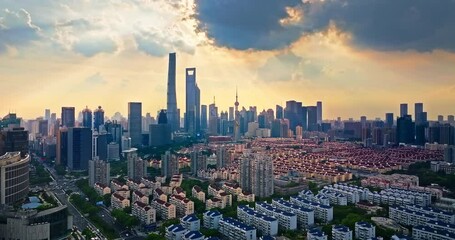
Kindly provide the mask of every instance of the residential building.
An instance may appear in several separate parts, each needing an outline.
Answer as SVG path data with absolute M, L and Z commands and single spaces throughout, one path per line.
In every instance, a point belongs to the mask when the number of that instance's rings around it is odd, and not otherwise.
M 273 199 L 272 201 L 272 205 L 281 210 L 294 213 L 297 215 L 297 223 L 299 228 L 302 229 L 308 229 L 309 227 L 314 225 L 314 210 L 295 205 L 289 202 L 282 199 Z
M 165 236 L 167 240 L 183 240 L 183 238 L 184 234 L 188 231 L 180 224 L 173 224 L 166 228 L 166 231 Z
M 185 233 L 182 239 L 183 240 L 204 240 L 205 238 L 203 234 L 199 231 L 189 231 Z
M 140 179 L 147 176 L 147 170 L 148 162 L 145 160 L 143 160 L 138 156 L 136 148 L 131 148 L 131 149 L 123 151 L 123 153 L 127 161 L 127 171 L 128 177 L 135 180 L 140 181 Z
M 167 194 L 165 194 L 163 190 L 159 188 L 158 188 L 153 191 L 153 199 L 160 199 L 162 201 L 167 202 L 168 200 Z
M 140 191 L 137 190 L 132 193 L 132 198 L 133 202 L 141 202 L 145 204 L 148 204 L 149 202 L 149 197 L 145 195 Z
M 200 220 L 195 214 L 191 214 L 185 216 L 180 219 L 180 222 L 183 227 L 189 231 L 199 231 L 200 229 Z
M 122 209 L 130 206 L 130 200 L 124 197 L 116 192 L 117 193 L 112 194 L 111 199 L 111 207 L 114 209 Z
M 169 202 L 174 205 L 176 206 L 176 212 L 177 216 L 183 216 L 187 215 L 195 213 L 194 212 L 194 202 L 190 200 L 187 198 L 182 197 L 179 195 L 171 195 Z
M 159 215 L 162 219 L 166 220 L 175 218 L 176 216 L 176 209 L 175 205 L 168 203 L 159 199 L 154 199 L 153 201 L 152 199 L 151 205 L 156 211 L 157 215 Z
M 148 225 L 156 222 L 156 210 L 147 204 L 142 202 L 138 202 L 140 201 L 133 203 L 132 212 L 133 216 L 136 216 L 141 222 L 142 223 Z
M 103 196 L 107 194 L 111 194 L 111 190 L 107 185 L 100 183 L 95 183 L 94 188 L 97 193 L 101 196 Z
M 424 225 L 431 220 L 445 222 L 443 223 L 455 224 L 455 214 L 434 208 L 428 207 L 421 207 L 414 205 L 406 205 L 404 206 L 393 206 L 389 207 L 389 217 L 398 223 L 405 225 L 411 226 Z
M 264 215 L 245 205 L 242 205 L 237 207 L 237 216 L 239 220 L 245 223 L 251 224 L 252 226 L 256 227 L 259 232 L 263 235 L 276 236 L 278 233 L 278 221 L 276 218 Z
M 375 230 L 375 226 L 367 222 L 356 222 L 355 225 L 355 239 L 364 240 L 368 240 L 372 238 L 376 237 Z
M 310 201 L 300 197 L 290 197 L 290 202 L 296 205 L 314 210 L 315 216 L 315 218 L 324 222 L 327 223 L 333 220 L 333 207 L 326 205 L 321 204 L 316 202 Z
M 244 191 L 241 191 L 243 192 L 239 194 L 237 198 L 237 201 L 255 202 L 255 195 L 252 193 Z
M 242 157 L 240 161 L 240 185 L 242 189 L 251 192 L 256 196 L 261 197 L 268 197 L 272 195 L 274 191 L 273 178 L 274 180 L 273 169 L 273 164 L 272 160 L 270 156 L 264 153 L 245 153 Z
M 219 226 L 218 231 L 224 236 L 229 239 L 236 240 L 256 240 L 257 238 L 256 233 L 257 233 L 255 228 L 244 224 L 241 222 L 235 219 L 228 217 L 224 218 L 222 218 L 219 222 Z
M 420 225 L 412 228 L 412 238 L 415 240 L 426 240 L 430 239 L 435 240 L 451 240 L 455 239 L 455 233 L 429 227 L 429 226 Z
M 195 185 L 194 187 L 193 185 L 192 192 L 192 197 L 193 197 L 203 202 L 204 203 L 206 202 L 205 195 L 205 193 L 199 186 Z
M 339 225 L 333 225 L 332 228 L 332 240 L 352 240 L 353 236 L 352 232 L 347 226 Z
M 284 211 L 273 206 L 265 202 L 257 202 L 255 206 L 255 208 L 257 212 L 268 216 L 272 216 L 278 219 L 279 228 L 285 230 L 296 230 L 297 228 L 297 215 L 294 213 L 286 211 Z
M 203 224 L 205 228 L 210 229 L 218 229 L 219 227 L 219 223 L 222 217 L 223 217 L 221 213 L 215 210 L 209 210 L 211 211 L 206 211 L 203 216 Z
M 112 179 L 110 183 L 111 188 L 114 192 L 120 189 L 129 189 L 128 185 L 122 183 L 116 179 Z
M 316 228 L 312 229 L 310 229 L 307 233 L 307 240 L 327 240 L 327 235 L 325 235 L 325 233 L 320 230 Z
M 107 161 L 101 160 L 97 157 L 93 158 L 95 159 L 89 160 L 89 186 L 92 186 L 91 187 L 95 185 L 95 183 L 101 183 L 107 185 L 110 183 L 110 165 Z

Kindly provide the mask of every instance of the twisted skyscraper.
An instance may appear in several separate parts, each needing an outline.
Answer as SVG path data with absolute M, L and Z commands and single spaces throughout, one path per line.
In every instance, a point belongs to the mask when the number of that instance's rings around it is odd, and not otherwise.
M 177 112 L 176 89 L 176 53 L 170 53 L 169 56 L 168 77 L 167 100 L 167 116 L 168 122 L 171 126 L 171 131 L 173 132 L 179 129 L 179 117 Z

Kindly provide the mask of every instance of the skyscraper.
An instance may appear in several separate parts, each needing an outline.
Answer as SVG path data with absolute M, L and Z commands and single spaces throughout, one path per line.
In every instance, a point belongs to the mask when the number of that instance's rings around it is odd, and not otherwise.
M 209 105 L 209 129 L 208 133 L 211 135 L 217 135 L 218 133 L 218 109 L 215 104 L 216 103 L 213 103 Z
M 44 137 L 44 136 L 48 136 L 49 128 L 48 128 L 49 126 L 48 121 L 50 120 L 44 120 L 42 119 L 38 121 L 39 129 L 39 134 Z
M 276 105 L 276 114 L 275 112 L 276 116 L 276 119 L 282 119 L 284 117 L 283 108 L 282 106 L 278 105 Z
M 61 126 L 65 126 L 69 128 L 70 127 L 74 127 L 75 125 L 75 108 L 73 107 L 62 107 L 61 118 Z
M 396 133 L 397 138 L 397 142 L 400 143 L 410 144 L 414 143 L 415 133 L 415 125 L 410 115 L 406 115 L 403 117 L 399 117 L 397 120 L 397 135 Z
M 241 188 L 247 191 L 251 192 L 257 196 L 262 198 L 271 196 L 274 191 L 274 186 L 273 179 L 274 181 L 273 170 L 273 162 L 270 156 L 265 153 L 245 153 L 242 157 L 240 161 L 240 184 Z
M 236 90 L 236 100 L 234 104 L 234 141 L 238 141 L 240 138 L 240 114 L 238 108 L 239 107 L 238 94 L 237 87 Z
M 149 145 L 152 146 L 161 146 L 166 145 L 171 143 L 172 137 L 171 127 L 169 123 L 168 122 L 167 115 L 165 110 L 161 110 L 159 115 L 158 118 L 158 124 L 153 124 L 149 125 Z
M 208 119 L 207 118 L 208 115 L 207 110 L 207 105 L 201 105 L 201 130 L 207 130 Z
M 5 129 L 0 129 L 0 156 L 8 152 L 21 152 L 21 156 L 24 157 L 29 154 L 29 146 L 28 141 L 29 133 L 24 128 L 18 127 L 14 127 L 10 127 Z
M 92 130 L 88 128 L 79 127 L 77 128 L 68 128 L 68 168 L 71 170 L 88 170 L 88 162 L 92 157 Z
M 94 111 L 94 130 L 99 132 L 100 131 L 99 127 L 102 125 L 104 125 L 104 111 L 101 106 L 97 106 L 99 107 Z
M 317 107 L 315 106 L 307 106 L 308 125 L 308 131 L 318 131 L 317 116 Z
M 317 104 L 317 123 L 320 124 L 322 123 L 322 101 L 318 101 Z
M 171 127 L 171 131 L 173 132 L 179 129 L 180 124 L 179 123 L 179 117 L 177 111 L 176 88 L 176 53 L 170 53 L 169 55 L 168 76 L 167 99 L 167 118 L 169 123 Z
M 141 145 L 142 135 L 142 103 L 140 102 L 129 102 L 128 105 L 128 131 L 131 138 L 131 145 L 134 146 L 139 146 Z
M 30 155 L 22 156 L 19 151 L 14 151 L 4 154 L 0 154 L 0 205 L 7 204 L 12 204 L 24 198 L 28 195 L 29 189 L 29 175 Z
M 82 122 L 82 126 L 87 128 L 92 129 L 92 112 L 86 105 L 86 108 L 82 110 L 82 114 L 83 118 Z
M 392 113 L 386 113 L 385 119 L 386 117 L 385 126 L 388 128 L 392 128 L 394 123 L 394 114 Z
M 189 133 L 194 134 L 198 133 L 200 126 L 200 91 L 197 85 L 196 80 L 196 68 L 186 68 L 186 101 L 185 124 L 185 130 Z
M 60 165 L 66 167 L 68 162 L 68 129 L 65 127 L 61 127 L 63 128 L 60 128 L 57 134 L 56 154 L 56 165 Z
M 418 125 L 422 124 L 422 118 L 421 114 L 423 113 L 423 103 L 415 103 L 415 114 L 414 116 L 415 120 L 415 124 Z
M 50 109 L 45 109 L 45 113 L 44 120 L 50 120 L 50 118 L 51 114 Z
M 400 104 L 400 117 L 404 117 L 404 116 L 408 115 L 408 105 L 407 103 L 404 103 Z

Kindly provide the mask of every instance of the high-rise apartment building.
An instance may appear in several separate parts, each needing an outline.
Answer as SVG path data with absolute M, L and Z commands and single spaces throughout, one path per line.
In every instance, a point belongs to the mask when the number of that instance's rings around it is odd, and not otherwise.
M 142 178 L 147 176 L 147 167 L 148 163 L 146 160 L 142 160 L 138 155 L 137 150 L 136 148 L 131 148 L 131 149 L 123 151 L 123 153 L 126 159 L 127 163 L 127 174 L 129 178 L 139 181 Z
M 71 127 L 75 127 L 75 108 L 73 107 L 62 107 L 61 118 L 61 126 Z
M 92 157 L 92 130 L 88 128 L 80 127 L 75 128 L 68 128 L 68 157 L 67 162 L 69 170 L 88 170 L 88 162 Z
M 177 110 L 176 85 L 176 53 L 170 53 L 169 56 L 168 74 L 167 97 L 167 118 L 169 123 L 171 127 L 172 132 L 176 131 L 180 128 L 179 125 L 179 118 Z
M 245 153 L 242 157 L 240 161 L 240 185 L 243 189 L 252 193 L 259 197 L 268 197 L 272 195 L 274 191 L 274 185 L 273 181 L 274 177 L 273 172 L 273 162 L 270 156 L 265 153 Z
M 176 155 L 172 154 L 171 153 L 170 151 L 166 151 L 164 155 L 163 154 L 161 158 L 162 170 L 162 175 L 167 178 L 169 178 L 173 176 L 174 175 L 179 173 L 179 168 L 178 159 Z
M 141 146 L 142 138 L 142 103 L 138 102 L 129 102 L 128 105 L 128 129 L 129 135 L 131 139 L 131 145 L 136 147 L 137 146 Z
M 107 161 L 101 160 L 96 157 L 94 159 L 90 160 L 89 161 L 89 184 L 92 188 L 96 183 L 101 183 L 105 185 L 109 185 L 110 181 L 110 165 Z

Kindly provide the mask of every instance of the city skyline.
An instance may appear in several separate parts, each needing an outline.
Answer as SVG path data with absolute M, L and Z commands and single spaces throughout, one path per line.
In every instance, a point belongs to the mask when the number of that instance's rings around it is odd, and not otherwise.
M 5 1 L 0 5 L 1 33 L 10 37 L 0 40 L 0 80 L 7 91 L 0 96 L 0 113 L 13 111 L 28 119 L 40 116 L 46 107 L 55 111 L 62 106 L 72 106 L 82 110 L 87 104 L 91 110 L 101 105 L 108 115 L 118 112 L 127 115 L 127 102 L 143 102 L 143 112 L 155 113 L 166 106 L 168 53 L 176 52 L 178 56 L 176 71 L 177 106 L 182 110 L 185 105 L 185 68 L 194 67 L 198 70 L 198 85 L 201 90 L 201 104 L 209 104 L 215 95 L 219 109 L 228 110 L 235 97 L 235 87 L 238 86 L 241 106 L 256 106 L 260 109 L 274 108 L 275 104 L 283 105 L 289 99 L 300 101 L 305 105 L 313 105 L 317 100 L 324 103 L 324 119 L 358 117 L 363 114 L 370 118 L 381 117 L 387 112 L 398 113 L 398 104 L 404 102 L 410 104 L 424 102 L 429 119 L 454 114 L 451 104 L 455 101 L 453 79 L 455 58 L 453 42 L 443 40 L 452 38 L 454 31 L 449 25 L 453 20 L 454 1 L 442 1 L 436 5 L 423 1 L 405 1 L 399 4 L 389 2 L 379 5 L 373 0 L 368 5 L 353 0 L 341 8 L 343 1 L 313 1 L 266 1 L 261 3 L 232 1 L 221 4 L 217 1 L 148 1 L 132 3 L 91 2 L 93 1 L 37 4 L 32 1 Z M 245 16 L 239 6 L 255 14 Z M 349 17 L 354 11 L 359 13 L 356 21 Z M 366 14 L 379 7 L 375 15 Z M 269 33 L 276 32 L 281 38 Z M 221 12 L 217 16 L 210 12 Z M 96 9 L 103 9 L 99 15 Z M 360 27 L 354 22 L 362 22 Z

